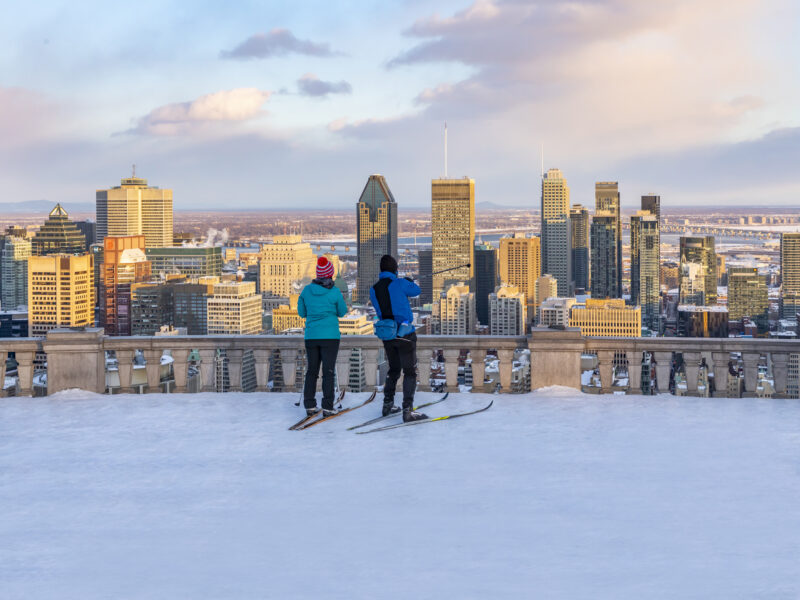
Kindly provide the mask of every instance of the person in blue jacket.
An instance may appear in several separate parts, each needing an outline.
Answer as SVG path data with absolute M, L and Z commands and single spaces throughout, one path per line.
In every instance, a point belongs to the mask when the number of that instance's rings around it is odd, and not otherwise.
M 402 409 L 404 422 L 426 419 L 427 415 L 412 410 L 417 381 L 416 333 L 413 324 L 413 317 L 408 298 L 418 296 L 421 292 L 420 287 L 410 278 L 397 278 L 398 264 L 394 257 L 385 254 L 381 259 L 379 280 L 370 290 L 370 299 L 379 319 L 393 319 L 408 332 L 401 336 L 383 342 L 389 368 L 384 388 L 384 399 L 382 412 L 384 416 L 396 413 L 401 410 L 393 404 L 397 382 L 402 371 L 404 376 Z
M 334 371 L 340 342 L 339 317 L 346 316 L 347 308 L 341 292 L 333 283 L 334 266 L 324 255 L 317 260 L 316 272 L 317 278 L 303 289 L 298 300 L 297 308 L 299 316 L 305 319 L 305 345 L 308 363 L 303 392 L 304 406 L 309 416 L 319 413 L 315 396 L 320 367 L 322 367 L 322 389 L 323 393 L 322 406 L 323 416 L 329 416 L 337 412 L 334 406 Z

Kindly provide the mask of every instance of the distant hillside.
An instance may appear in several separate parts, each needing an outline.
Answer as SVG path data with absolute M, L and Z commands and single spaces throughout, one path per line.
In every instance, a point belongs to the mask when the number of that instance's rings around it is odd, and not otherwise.
M 0 214 L 49 213 L 58 202 L 47 200 L 32 200 L 34 201 L 14 202 L 0 202 Z M 95 204 L 87 202 L 62 202 L 62 207 L 69 213 L 83 213 L 95 211 Z

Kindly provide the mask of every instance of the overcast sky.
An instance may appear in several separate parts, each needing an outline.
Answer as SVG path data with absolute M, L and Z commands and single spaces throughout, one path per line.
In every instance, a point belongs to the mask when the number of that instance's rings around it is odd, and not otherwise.
M 624 205 L 633 206 L 642 193 L 662 193 L 664 205 L 800 205 L 800 4 L 795 0 L 622 0 L 430 2 L 409 1 L 195 2 L 160 0 L 59 2 L 6 3 L 0 25 L 0 201 L 94 201 L 94 190 L 118 184 L 136 162 L 138 174 L 154 185 L 173 188 L 176 207 L 348 208 L 356 201 L 369 173 L 384 173 L 400 205 L 423 207 L 430 204 L 430 178 L 443 175 L 443 126 L 449 124 L 449 175 L 474 177 L 477 200 L 537 209 L 542 145 L 545 167 L 560 167 L 570 183 L 572 202 L 592 205 L 594 180 L 619 180 Z

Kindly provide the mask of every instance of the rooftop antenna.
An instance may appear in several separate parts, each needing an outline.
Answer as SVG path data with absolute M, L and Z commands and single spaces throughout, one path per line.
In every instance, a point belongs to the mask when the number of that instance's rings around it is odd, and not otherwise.
M 544 157 L 543 142 L 541 145 L 541 175 L 543 179 L 545 173 L 544 168 Z
M 444 176 L 446 180 L 448 176 L 448 171 L 447 142 L 447 124 L 445 121 L 444 128 Z
M 136 176 L 136 167 L 135 162 L 132 166 L 132 178 L 135 178 Z

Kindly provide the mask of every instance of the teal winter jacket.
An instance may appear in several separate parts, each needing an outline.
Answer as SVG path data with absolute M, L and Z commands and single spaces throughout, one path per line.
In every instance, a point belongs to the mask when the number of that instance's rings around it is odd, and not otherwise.
M 305 287 L 299 297 L 297 307 L 299 316 L 306 319 L 305 326 L 305 339 L 340 339 L 340 334 L 338 318 L 347 315 L 347 308 L 341 292 L 333 283 L 331 279 L 316 279 Z

